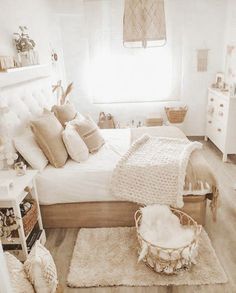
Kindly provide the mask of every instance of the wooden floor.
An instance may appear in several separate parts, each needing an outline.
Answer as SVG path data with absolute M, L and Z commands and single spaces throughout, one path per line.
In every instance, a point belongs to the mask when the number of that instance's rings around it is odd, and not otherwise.
M 97 288 L 80 288 L 74 289 L 66 287 L 66 279 L 74 245 L 77 237 L 78 229 L 51 229 L 47 230 L 47 240 L 46 245 L 51 252 L 57 265 L 60 282 L 64 289 L 64 293 L 128 293 L 190 293 L 198 292 L 207 293 L 236 293 L 236 192 L 233 188 L 236 184 L 236 157 L 230 157 L 229 163 L 222 163 L 222 154 L 209 142 L 205 143 L 203 149 L 204 155 L 214 170 L 220 184 L 221 196 L 221 206 L 219 210 L 217 224 L 213 224 L 210 213 L 207 214 L 207 220 L 206 229 L 211 239 L 219 259 L 228 277 L 229 281 L 226 285 L 189 286 L 179 286 L 157 287 L 119 287 Z

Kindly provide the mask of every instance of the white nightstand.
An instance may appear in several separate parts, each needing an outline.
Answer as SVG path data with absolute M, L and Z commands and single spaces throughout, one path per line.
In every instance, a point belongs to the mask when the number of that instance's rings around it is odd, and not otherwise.
M 18 235 L 10 240 L 2 240 L 3 249 L 12 253 L 19 259 L 23 261 L 26 259 L 36 240 L 40 240 L 43 245 L 46 241 L 45 232 L 43 228 L 40 210 L 38 200 L 37 191 L 35 183 L 35 177 L 39 171 L 33 170 L 27 170 L 26 174 L 22 176 L 17 176 L 14 170 L 9 171 L 0 171 L 0 182 L 8 180 L 13 182 L 13 186 L 9 188 L 9 192 L 3 193 L 5 194 L 0 193 L 0 209 L 12 208 L 17 219 L 17 223 L 19 224 Z M 24 230 L 22 214 L 20 209 L 20 205 L 23 200 L 27 196 L 33 199 L 34 203 L 37 208 L 36 221 L 31 222 L 36 222 L 30 231 L 26 235 Z

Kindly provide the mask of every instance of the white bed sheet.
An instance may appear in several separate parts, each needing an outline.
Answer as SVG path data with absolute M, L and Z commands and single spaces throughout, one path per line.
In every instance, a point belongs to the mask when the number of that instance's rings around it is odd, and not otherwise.
M 80 163 L 70 160 L 68 160 L 65 166 L 57 169 L 50 165 L 47 166 L 42 173 L 38 174 L 36 181 L 39 199 L 40 204 L 45 205 L 60 203 L 87 202 L 90 201 L 114 201 L 119 199 L 112 197 L 109 189 L 112 172 L 117 162 L 120 158 L 128 149 L 130 145 L 130 129 L 106 129 L 101 131 L 106 143 L 97 153 L 90 155 L 87 161 Z

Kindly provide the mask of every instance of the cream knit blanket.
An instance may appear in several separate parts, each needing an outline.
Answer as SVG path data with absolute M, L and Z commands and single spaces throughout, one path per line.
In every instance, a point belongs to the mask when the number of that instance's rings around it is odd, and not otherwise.
M 191 142 L 187 139 L 156 137 L 151 137 L 146 134 L 134 142 L 126 154 L 121 158 L 113 172 L 111 184 L 111 189 L 112 195 L 123 199 L 143 204 L 152 204 L 156 203 L 169 205 L 181 208 L 183 205 L 183 198 L 186 170 L 189 158 L 193 151 L 202 147 L 202 144 L 198 142 Z

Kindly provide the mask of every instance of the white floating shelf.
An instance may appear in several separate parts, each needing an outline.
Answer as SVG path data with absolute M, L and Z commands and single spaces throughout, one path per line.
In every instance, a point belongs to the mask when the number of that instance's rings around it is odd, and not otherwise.
M 30 80 L 46 77 L 50 76 L 51 74 L 51 66 L 48 64 L 43 64 L 41 65 L 37 65 L 21 67 L 8 69 L 5 71 L 0 72 L 0 88 L 1 88 L 13 85 L 20 83 L 26 82 Z

